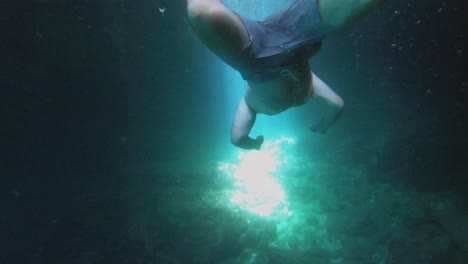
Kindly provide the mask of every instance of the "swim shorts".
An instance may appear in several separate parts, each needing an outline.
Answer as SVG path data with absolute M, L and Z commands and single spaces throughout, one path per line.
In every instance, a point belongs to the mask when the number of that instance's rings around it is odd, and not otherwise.
M 281 75 L 285 76 L 289 75 L 301 67 L 308 64 L 308 60 L 318 52 L 321 46 L 322 41 L 333 28 L 321 19 L 318 9 L 318 0 L 298 0 L 290 6 L 271 15 L 262 21 L 256 21 L 240 16 L 241 19 L 250 37 L 250 43 L 245 49 L 231 54 L 220 56 L 221 59 L 235 69 L 239 71 L 245 80 L 256 82 L 264 82 L 277 78 Z

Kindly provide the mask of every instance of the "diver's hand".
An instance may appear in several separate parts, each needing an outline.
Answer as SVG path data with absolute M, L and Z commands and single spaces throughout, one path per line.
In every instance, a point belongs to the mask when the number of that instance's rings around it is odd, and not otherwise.
M 325 134 L 328 127 L 323 117 L 317 124 L 309 125 L 309 130 L 314 133 L 318 133 Z
M 256 144 L 255 143 L 255 148 L 256 150 L 260 150 L 261 146 L 262 145 L 264 141 L 264 137 L 261 135 L 259 136 L 257 136 L 255 140 Z

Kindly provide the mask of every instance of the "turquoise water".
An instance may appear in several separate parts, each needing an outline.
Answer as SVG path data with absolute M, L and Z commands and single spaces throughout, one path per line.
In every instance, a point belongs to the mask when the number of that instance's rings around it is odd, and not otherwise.
M 311 134 L 306 127 L 320 118 L 323 107 L 313 102 L 276 116 L 259 116 L 252 134 L 263 134 L 266 141 L 261 151 L 242 151 L 229 144 L 229 133 L 234 112 L 246 86 L 240 75 L 224 64 L 204 47 L 193 33 L 187 21 L 184 1 L 113 1 L 61 3 L 43 0 L 28 3 L 10 2 L 0 12 L 6 29 L 1 43 L 6 68 L 0 76 L 3 118 L 1 129 L 3 146 L 1 172 L 0 263 L 123 263 L 306 264 L 310 263 L 347 264 L 465 263 L 468 256 L 467 169 L 466 54 L 467 37 L 463 23 L 466 13 L 458 1 L 389 2 L 362 21 L 327 38 L 320 52 L 310 61 L 311 69 L 345 100 L 345 110 L 339 121 L 324 135 Z M 236 1 L 230 0 L 225 3 L 241 14 L 260 19 L 293 1 Z

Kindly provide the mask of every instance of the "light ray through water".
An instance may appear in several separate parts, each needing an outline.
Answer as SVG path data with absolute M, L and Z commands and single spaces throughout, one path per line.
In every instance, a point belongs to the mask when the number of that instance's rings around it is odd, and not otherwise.
M 284 172 L 281 168 L 288 160 L 282 148 L 284 145 L 293 144 L 295 139 L 283 137 L 275 140 L 266 141 L 261 151 L 240 151 L 237 156 L 238 163 L 221 163 L 218 169 L 234 179 L 235 183 L 235 188 L 229 201 L 243 209 L 264 217 L 275 216 L 289 216 L 293 213 L 288 209 L 289 205 L 286 194 L 277 179 Z

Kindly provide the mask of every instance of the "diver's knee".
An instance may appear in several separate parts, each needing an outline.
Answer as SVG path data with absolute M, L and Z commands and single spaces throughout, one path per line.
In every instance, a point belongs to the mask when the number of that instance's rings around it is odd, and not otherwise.
M 318 5 L 318 9 L 323 21 L 337 29 L 342 28 L 350 24 L 355 21 L 360 19 L 366 16 L 370 12 L 378 6 L 384 2 L 384 0 L 370 0 L 348 1 L 344 2 L 340 0 L 321 0 Z

